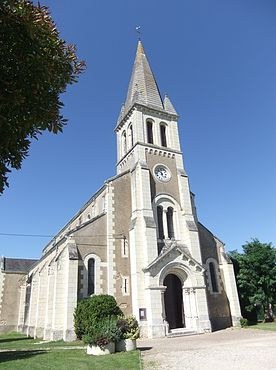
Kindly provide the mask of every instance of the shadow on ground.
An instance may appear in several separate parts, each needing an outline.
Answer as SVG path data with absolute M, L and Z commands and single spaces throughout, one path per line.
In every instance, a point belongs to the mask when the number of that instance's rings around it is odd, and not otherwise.
M 48 352 L 44 350 L 31 350 L 29 351 L 6 351 L 0 352 L 0 362 L 5 362 L 14 360 L 18 360 L 25 359 L 38 355 L 43 354 Z
M 142 347 L 138 346 L 137 349 L 139 349 L 141 351 L 147 351 L 152 349 L 154 347 Z
M 2 343 L 11 342 L 23 340 L 27 341 L 26 340 L 34 339 L 30 337 L 26 338 L 27 337 L 15 337 L 13 338 L 8 338 L 0 339 L 0 344 Z

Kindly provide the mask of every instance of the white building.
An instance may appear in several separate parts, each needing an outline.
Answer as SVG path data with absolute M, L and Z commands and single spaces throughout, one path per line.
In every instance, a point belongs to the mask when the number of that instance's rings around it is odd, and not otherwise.
M 140 41 L 139 42 L 125 103 L 122 108 L 115 129 L 117 137 L 117 174 L 105 182 L 103 186 L 64 227 L 44 249 L 41 259 L 34 264 L 24 277 L 20 276 L 20 300 L 18 297 L 18 329 L 30 335 L 47 339 L 61 339 L 70 340 L 74 338 L 73 313 L 78 300 L 93 294 L 113 294 L 121 308 L 127 314 L 133 313 L 139 320 L 144 337 L 162 337 L 174 332 L 195 332 L 200 333 L 236 325 L 240 317 L 240 310 L 232 264 L 226 255 L 223 243 L 198 221 L 194 204 L 193 195 L 190 191 L 188 178 L 184 168 L 178 130 L 178 115 L 168 96 L 162 98 Z M 10 286 L 5 285 L 5 277 L 8 272 L 2 267 L 0 282 L 2 286 L 2 295 L 0 299 L 0 319 L 8 321 L 2 314 L 1 308 L 5 303 L 5 295 L 9 295 Z

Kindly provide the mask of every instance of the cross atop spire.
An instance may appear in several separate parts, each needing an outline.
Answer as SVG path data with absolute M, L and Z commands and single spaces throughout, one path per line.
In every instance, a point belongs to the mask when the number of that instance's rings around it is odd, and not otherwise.
M 127 110 L 135 103 L 140 103 L 155 108 L 164 110 L 163 105 L 159 90 L 146 56 L 144 50 L 141 40 L 139 40 L 137 47 L 136 55 L 133 67 L 125 104 Z
M 138 35 L 138 40 L 142 39 L 141 38 L 140 35 L 141 37 L 141 26 L 136 26 L 136 31 L 139 36 Z

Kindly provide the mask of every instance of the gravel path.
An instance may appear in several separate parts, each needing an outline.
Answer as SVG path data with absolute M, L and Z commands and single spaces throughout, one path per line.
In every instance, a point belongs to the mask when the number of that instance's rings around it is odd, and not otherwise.
M 215 370 L 229 370 L 233 369 L 248 370 L 268 370 L 276 369 L 276 332 L 272 332 L 253 329 L 247 329 L 232 328 L 208 334 L 174 338 L 150 339 L 142 339 L 138 341 L 138 348 L 141 349 L 143 365 L 145 370 L 164 369 Z

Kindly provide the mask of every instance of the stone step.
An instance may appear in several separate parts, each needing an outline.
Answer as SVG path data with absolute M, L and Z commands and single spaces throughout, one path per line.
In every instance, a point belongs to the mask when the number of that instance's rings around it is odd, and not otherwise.
M 197 335 L 198 334 L 195 330 L 191 329 L 180 328 L 178 329 L 174 329 L 170 330 L 168 334 L 167 333 L 167 338 L 169 338 L 185 336 Z

